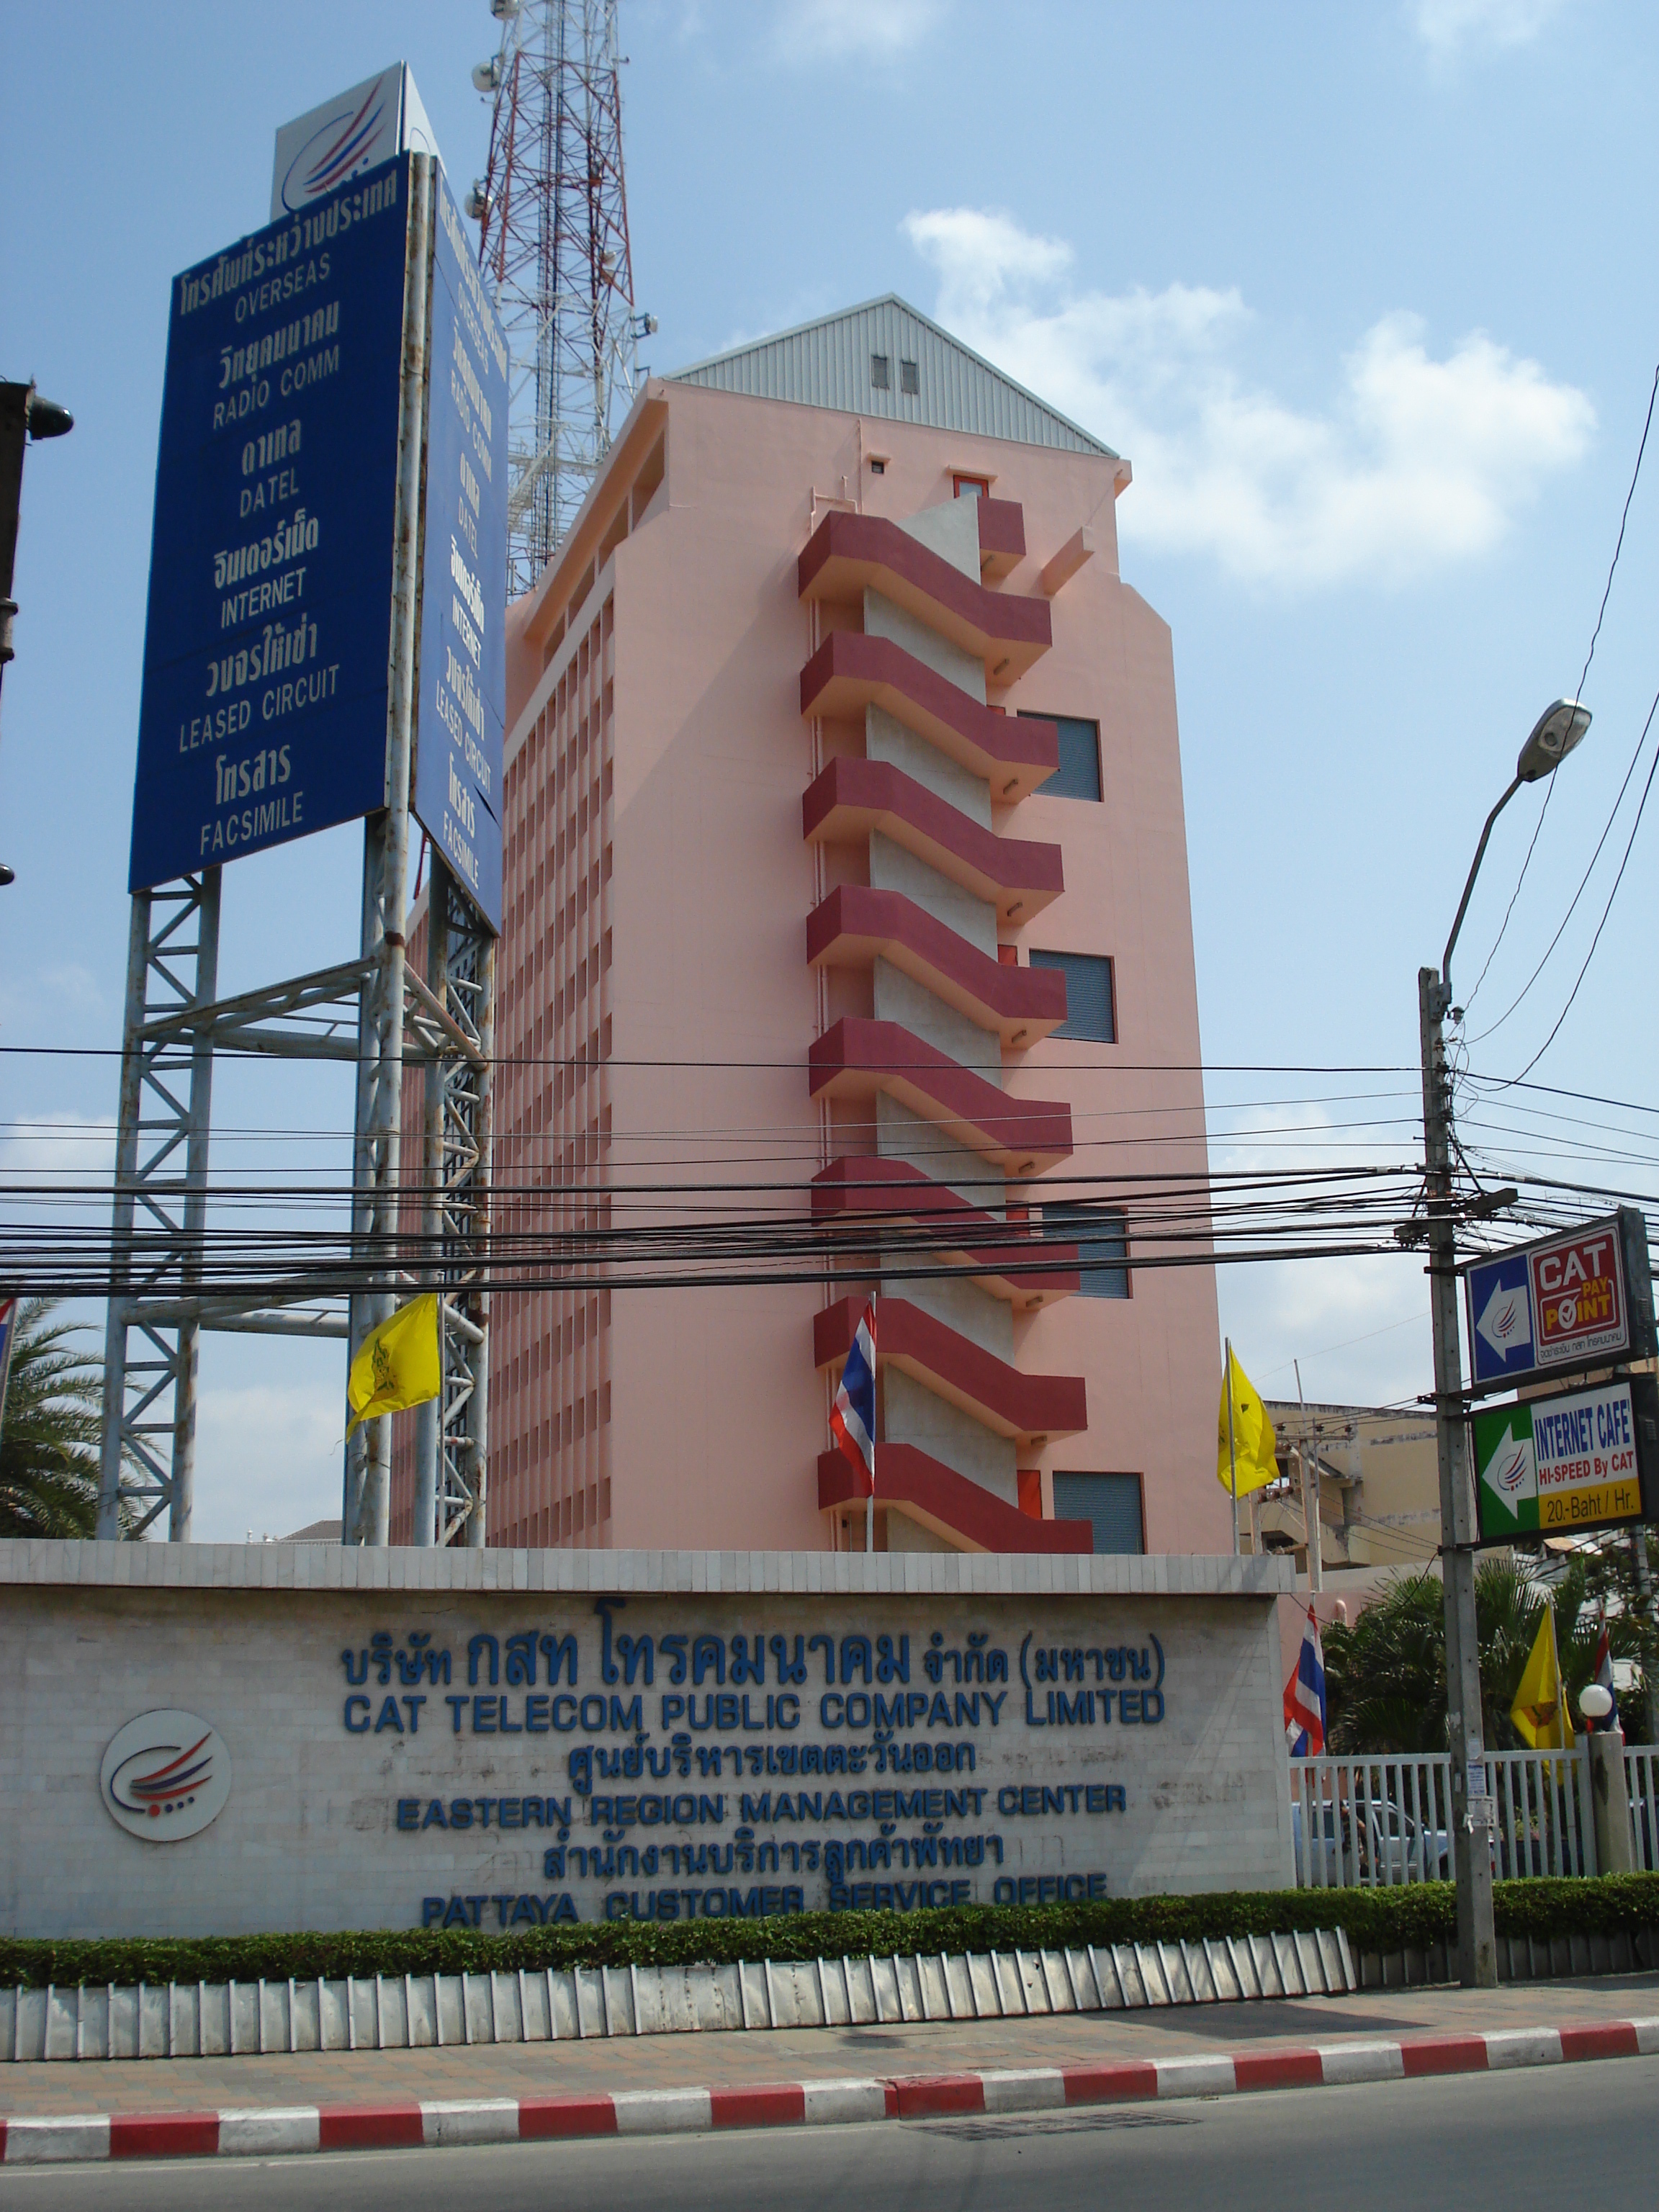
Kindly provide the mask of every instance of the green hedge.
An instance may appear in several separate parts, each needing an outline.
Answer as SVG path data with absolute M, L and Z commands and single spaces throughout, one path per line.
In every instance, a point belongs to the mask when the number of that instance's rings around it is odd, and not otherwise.
M 991 1950 L 1224 1937 L 1343 1927 L 1359 1952 L 1421 1948 L 1455 1939 L 1455 1892 L 1449 1884 L 1428 1884 L 1382 1891 L 1295 1891 L 1158 1897 L 1036 1907 L 972 1906 L 908 1913 L 859 1912 L 663 1923 L 625 1921 L 544 1927 L 518 1936 L 477 1931 L 374 1931 L 192 1939 L 0 1940 L 0 1986 L 366 1976 L 596 1965 L 653 1965 Z M 1497 1932 L 1535 1937 L 1659 1929 L 1659 1875 L 1639 1875 L 1589 1880 L 1524 1880 L 1495 1886 Z

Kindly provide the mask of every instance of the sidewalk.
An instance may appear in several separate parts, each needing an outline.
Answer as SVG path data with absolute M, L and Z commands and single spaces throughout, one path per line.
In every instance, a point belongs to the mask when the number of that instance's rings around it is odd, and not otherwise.
M 331 2109 L 463 2100 L 627 2095 L 633 2093 L 858 2080 L 1158 2063 L 1248 2052 L 1254 2058 L 1334 2046 L 1484 2035 L 1659 2016 L 1659 1973 L 1510 1986 L 1495 1990 L 1406 1990 L 1321 1998 L 982 2021 L 811 2030 L 756 2031 L 380 2052 L 278 2055 L 234 2058 L 0 2064 L 0 2118 L 94 2113 L 140 2116 L 274 2106 Z

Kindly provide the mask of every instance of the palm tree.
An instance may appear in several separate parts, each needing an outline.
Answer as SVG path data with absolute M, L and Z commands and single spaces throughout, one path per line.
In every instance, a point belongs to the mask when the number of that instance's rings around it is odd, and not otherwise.
M 1328 1744 L 1333 1751 L 1378 1757 L 1443 1752 L 1447 1743 L 1443 1597 L 1440 1579 L 1425 1571 L 1397 1578 L 1352 1625 L 1333 1623 L 1324 1632 L 1328 1709 Z M 1486 1559 L 1476 1571 L 1476 1600 L 1485 1744 L 1495 1751 L 1521 1747 L 1510 1711 L 1547 1604 L 1554 1603 L 1558 1646 L 1571 1711 L 1577 1715 L 1577 1695 L 1590 1678 L 1600 1626 L 1589 1598 L 1591 1561 L 1576 1554 L 1552 1589 L 1534 1579 L 1522 1560 Z M 1618 1656 L 1640 1657 L 1640 1626 L 1628 1611 L 1609 1616 L 1609 1645 Z
M 95 1534 L 100 1486 L 102 1364 L 69 1346 L 68 1340 L 80 1332 L 76 1324 L 51 1318 L 60 1301 L 40 1297 L 21 1301 L 0 1433 L 0 1535 L 88 1539 Z
M 1412 1755 L 1444 1751 L 1446 1741 L 1446 1698 L 1443 1590 L 1438 1578 L 1425 1571 L 1398 1578 L 1351 1624 L 1334 1622 L 1324 1632 L 1328 1702 L 1327 1745 L 1331 1751 L 1380 1755 Z

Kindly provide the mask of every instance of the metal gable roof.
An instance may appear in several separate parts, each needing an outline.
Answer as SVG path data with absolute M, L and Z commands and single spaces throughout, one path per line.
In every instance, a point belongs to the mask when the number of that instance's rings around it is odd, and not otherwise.
M 845 311 L 690 365 L 667 380 L 884 419 L 1116 459 L 1111 449 L 1065 417 L 892 293 Z M 884 355 L 890 363 L 889 389 L 877 389 L 872 381 L 872 356 Z M 915 362 L 921 389 L 914 396 L 901 390 L 900 362 Z

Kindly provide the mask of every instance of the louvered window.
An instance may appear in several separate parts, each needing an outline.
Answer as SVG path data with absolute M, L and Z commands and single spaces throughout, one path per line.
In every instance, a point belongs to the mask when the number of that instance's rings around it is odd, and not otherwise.
M 890 363 L 889 356 L 874 353 L 871 358 L 871 380 L 873 389 L 884 391 L 890 389 Z
M 901 360 L 901 390 L 904 393 L 915 396 L 920 393 L 919 364 L 915 361 Z
M 1038 795 L 1099 801 L 1103 799 L 1098 722 L 1090 720 L 1021 711 L 1021 718 L 1046 720 L 1056 724 L 1059 738 L 1059 764 L 1057 771 L 1037 787 Z
M 1145 1549 L 1141 1480 L 1137 1474 L 1109 1473 L 1056 1473 L 1052 1476 L 1055 1519 L 1088 1521 L 1093 1531 L 1093 1552 L 1097 1554 L 1140 1554 Z
M 1079 1252 L 1080 1294 L 1086 1297 L 1127 1299 L 1131 1296 L 1127 1218 L 1116 1209 L 1083 1203 L 1045 1202 L 1042 1219 L 1046 1240 L 1076 1245 Z
M 1109 1043 L 1116 1042 L 1114 964 L 1109 957 L 1032 950 L 1030 955 L 1030 966 L 1058 970 L 1066 978 L 1067 1018 L 1053 1034 L 1057 1036 Z

